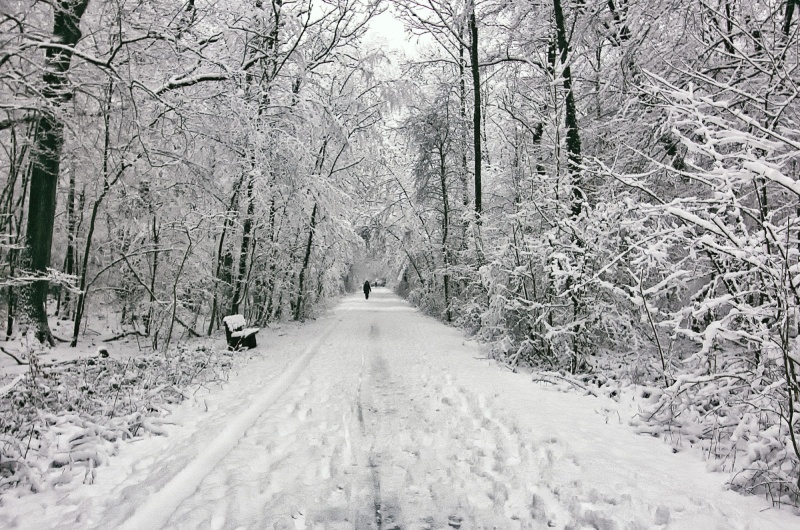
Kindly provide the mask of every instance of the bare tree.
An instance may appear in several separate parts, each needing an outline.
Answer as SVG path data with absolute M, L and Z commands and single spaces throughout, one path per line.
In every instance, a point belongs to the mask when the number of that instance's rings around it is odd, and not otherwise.
M 50 261 L 56 205 L 56 198 L 64 137 L 64 106 L 73 97 L 67 74 L 71 65 L 75 47 L 82 36 L 80 28 L 81 19 L 90 0 L 59 0 L 53 4 L 52 45 L 45 45 L 45 65 L 42 80 L 43 107 L 38 109 L 33 133 L 29 196 L 25 244 L 21 259 L 21 267 L 38 275 L 45 275 Z M 37 340 L 44 344 L 54 344 L 47 318 L 46 306 L 48 289 L 48 280 L 41 279 L 21 287 L 19 313 L 22 330 L 32 329 Z

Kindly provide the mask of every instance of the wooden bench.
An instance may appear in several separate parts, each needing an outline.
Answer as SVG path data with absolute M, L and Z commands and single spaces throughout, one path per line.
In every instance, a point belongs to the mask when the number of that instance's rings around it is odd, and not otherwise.
M 256 335 L 261 328 L 247 328 L 247 322 L 242 314 L 228 316 L 223 319 L 228 347 L 229 350 L 235 350 L 245 348 L 254 348 L 257 346 L 256 341 Z

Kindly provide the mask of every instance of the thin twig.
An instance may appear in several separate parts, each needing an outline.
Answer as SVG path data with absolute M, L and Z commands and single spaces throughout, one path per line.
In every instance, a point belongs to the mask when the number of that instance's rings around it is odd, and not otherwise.
M 130 335 L 135 335 L 144 337 L 145 335 L 139 330 L 135 330 L 131 331 L 125 332 L 122 333 L 103 340 L 102 342 L 112 342 L 120 339 Z
M 24 362 L 17 357 L 13 354 L 4 348 L 4 347 L 0 346 L 0 351 L 1 351 L 6 354 L 13 358 L 17 363 L 19 365 L 28 365 L 29 363 Z

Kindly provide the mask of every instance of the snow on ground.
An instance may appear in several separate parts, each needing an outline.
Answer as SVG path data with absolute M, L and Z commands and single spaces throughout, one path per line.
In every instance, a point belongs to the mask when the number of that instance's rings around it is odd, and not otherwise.
M 262 330 L 255 355 L 224 388 L 206 392 L 176 408 L 165 436 L 130 443 L 105 467 L 98 469 L 94 485 L 68 485 L 36 495 L 16 491 L 1 498 L 0 528 L 267 528 L 271 529 L 598 528 L 742 528 L 800 528 L 800 520 L 787 510 L 774 509 L 764 500 L 725 490 L 726 475 L 707 472 L 698 452 L 675 453 L 659 439 L 635 435 L 615 401 L 560 392 L 487 361 L 478 346 L 465 340 L 459 332 L 421 314 L 385 289 L 375 289 L 370 300 L 349 296 L 328 316 L 302 326 Z
M 98 303 L 87 317 L 77 347 L 69 347 L 73 329 L 73 323 L 51 315 L 49 322 L 52 332 L 58 339 L 55 346 L 39 356 L 39 364 L 59 364 L 90 356 L 97 356 L 99 348 L 106 351 L 114 358 L 123 359 L 140 354 L 148 349 L 147 343 L 150 339 L 129 334 L 117 340 L 105 341 L 123 335 L 122 326 L 119 321 L 120 315 L 110 310 L 107 305 Z M 10 356 L 0 350 L 0 377 L 16 376 L 29 370 L 27 364 L 20 365 Z M 16 340 L 0 340 L 0 345 L 19 359 L 26 348 L 24 338 L 16 336 Z M 48 311 L 52 312 L 54 308 L 49 306 Z M 0 337 L 5 338 L 4 332 Z

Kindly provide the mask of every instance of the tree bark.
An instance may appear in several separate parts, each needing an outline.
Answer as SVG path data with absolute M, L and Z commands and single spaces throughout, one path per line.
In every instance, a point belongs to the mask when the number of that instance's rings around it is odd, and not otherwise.
M 475 14 L 475 6 L 473 1 L 469 18 L 469 23 L 471 39 L 470 46 L 471 69 L 473 81 L 474 101 L 473 124 L 474 156 L 474 177 L 476 222 L 480 225 L 482 211 L 481 176 L 482 158 L 481 135 L 481 103 L 480 80 L 480 72 L 478 58 L 478 31 Z
M 445 311 L 445 315 L 448 322 L 451 322 L 452 318 L 450 307 L 450 286 L 449 263 L 449 253 L 447 245 L 447 241 L 449 229 L 449 208 L 446 177 L 446 164 L 444 147 L 440 145 L 439 154 L 439 164 L 440 182 L 442 194 L 443 213 L 442 224 L 442 238 L 441 242 L 443 261 L 445 269 L 443 280 Z
M 233 293 L 230 314 L 238 314 L 241 301 L 243 297 L 244 286 L 247 269 L 247 262 L 252 234 L 252 230 L 254 210 L 253 189 L 254 185 L 252 174 L 248 179 L 246 196 L 247 204 L 246 216 L 243 223 L 243 229 L 241 246 L 238 267 L 238 272 Z
M 150 213 L 152 217 L 151 226 L 152 232 L 152 239 L 154 250 L 152 257 L 152 262 L 150 283 L 149 292 L 149 305 L 148 312 L 145 324 L 145 333 L 149 338 L 151 335 L 154 316 L 154 309 L 156 302 L 155 290 L 159 261 L 159 257 L 160 233 L 157 219 L 157 215 L 153 207 L 151 201 L 150 206 Z M 153 339 L 153 349 L 157 349 L 157 337 Z
M 224 244 L 228 229 L 232 224 L 232 215 L 233 209 L 238 199 L 244 176 L 235 184 L 229 205 L 226 214 L 218 246 L 216 267 L 214 279 L 215 279 L 211 315 L 207 334 L 211 335 L 215 327 L 218 305 L 218 283 L 221 279 L 224 260 Z
M 276 251 L 276 237 L 275 224 L 276 214 L 275 195 L 273 190 L 270 198 L 269 221 L 268 220 L 270 249 L 269 256 L 270 261 L 267 288 L 267 305 L 264 317 L 268 320 L 272 318 L 274 293 L 276 282 L 275 273 L 276 275 L 276 264 L 277 260 Z
M 725 6 L 726 25 L 725 28 L 726 29 L 724 41 L 724 45 L 727 52 L 732 55 L 736 52 L 735 48 L 732 43 L 734 27 L 730 3 L 726 1 Z M 791 19 L 791 11 L 795 0 L 789 0 L 787 7 L 787 21 L 790 25 Z M 788 26 L 786 24 L 783 29 L 788 30 Z
M 192 328 L 181 322 L 177 315 L 178 298 L 177 297 L 177 288 L 180 277 L 193 247 L 193 243 L 189 229 L 185 232 L 188 240 L 186 249 L 172 285 L 172 300 L 171 317 L 166 339 L 163 346 L 164 353 L 168 356 L 168 353 L 175 322 L 177 321 L 196 336 L 198 335 Z
M 586 197 L 582 188 L 581 156 L 581 145 L 574 94 L 568 56 L 569 48 L 566 36 L 565 22 L 561 4 L 561 0 L 553 0 L 556 28 L 556 43 L 562 70 L 561 76 L 565 93 L 565 123 L 566 129 L 567 165 L 570 178 L 571 189 L 570 196 L 570 214 L 573 219 L 578 218 L 582 212 L 583 204 Z M 566 288 L 570 293 L 570 298 L 572 303 L 573 321 L 578 322 L 585 306 L 578 292 L 573 289 L 574 284 L 571 277 L 567 277 Z M 583 325 L 577 324 L 573 338 L 573 354 L 570 367 L 571 373 L 576 373 L 581 363 L 580 357 L 581 342 L 580 338 L 583 333 Z M 574 241 L 579 248 L 583 246 L 581 239 L 575 236 Z
M 12 146 L 12 154 L 10 158 L 9 177 L 3 196 L 4 209 L 3 224 L 1 233 L 6 233 L 13 236 L 12 241 L 14 245 L 9 251 L 7 256 L 9 277 L 14 277 L 18 263 L 19 251 L 16 247 L 21 241 L 21 229 L 24 213 L 23 207 L 28 193 L 29 177 L 29 166 L 23 171 L 26 156 L 29 152 L 28 144 L 23 145 L 19 151 L 19 156 L 17 156 L 17 134 L 13 128 L 11 132 Z M 10 338 L 13 333 L 15 309 L 17 296 L 13 287 L 7 286 L 6 338 Z M 16 182 L 20 175 L 22 176 L 20 197 L 15 202 L 14 193 Z M 30 136 L 29 132 L 26 136 Z
M 294 310 L 294 320 L 299 320 L 302 315 L 302 311 L 304 299 L 304 283 L 306 272 L 310 261 L 314 232 L 315 234 L 316 218 L 318 208 L 318 204 L 315 202 L 312 212 L 308 237 L 303 264 L 299 275 L 297 301 Z
M 65 274 L 70 276 L 74 274 L 76 227 L 75 204 L 75 171 L 70 171 L 69 186 L 67 201 L 67 213 L 68 239 L 65 259 L 64 270 Z M 71 299 L 71 293 L 68 288 L 64 293 L 60 309 L 60 319 L 67 320 L 71 313 L 70 307 Z
M 582 161 L 580 136 L 571 75 L 571 69 L 568 63 L 568 45 L 566 35 L 565 23 L 561 4 L 561 0 L 553 0 L 556 28 L 556 40 L 562 68 L 562 80 L 565 93 L 565 113 L 566 141 L 568 164 L 568 170 L 570 174 L 571 192 L 571 216 L 576 219 L 581 213 L 585 195 L 582 189 L 581 165 Z
M 465 78 L 466 72 L 465 47 L 463 43 L 464 37 L 464 25 L 462 22 L 459 29 L 460 33 L 459 48 L 459 106 L 460 122 L 459 127 L 461 134 L 461 158 L 462 172 L 461 176 L 463 217 L 460 250 L 467 250 L 467 235 L 469 227 L 469 222 L 466 214 L 469 209 L 468 174 L 467 151 L 467 134 L 468 128 L 466 114 L 467 107 L 466 98 L 466 83 Z
M 793 15 L 795 7 L 799 0 L 788 0 L 787 3 L 785 13 L 784 22 L 782 30 L 785 36 L 788 36 L 790 32 Z M 728 7 L 726 3 L 726 8 Z
M 66 74 L 70 67 L 74 48 L 82 36 L 79 25 L 90 0 L 61 0 L 54 3 L 53 40 L 62 46 L 47 48 L 45 55 L 45 66 L 42 94 L 53 109 L 41 109 L 36 119 L 36 131 L 33 140 L 29 206 L 24 248 L 22 254 L 22 267 L 36 275 L 44 276 L 50 263 L 61 153 L 64 142 L 64 124 L 58 113 L 61 106 L 72 98 Z M 37 340 L 43 344 L 54 345 L 54 340 L 47 321 L 46 304 L 49 282 L 45 279 L 40 279 L 23 286 L 20 291 L 20 315 L 23 332 L 33 328 Z
M 63 143 L 63 124 L 52 116 L 42 116 L 38 121 L 39 138 L 36 144 L 31 179 L 27 227 L 24 246 L 21 256 L 21 268 L 39 277 L 44 277 L 50 264 L 56 204 L 56 196 L 61 150 Z M 47 320 L 46 305 L 49 283 L 46 279 L 39 279 L 24 285 L 20 288 L 19 306 L 20 322 L 23 333 L 32 327 L 36 338 L 41 344 L 55 345 Z

